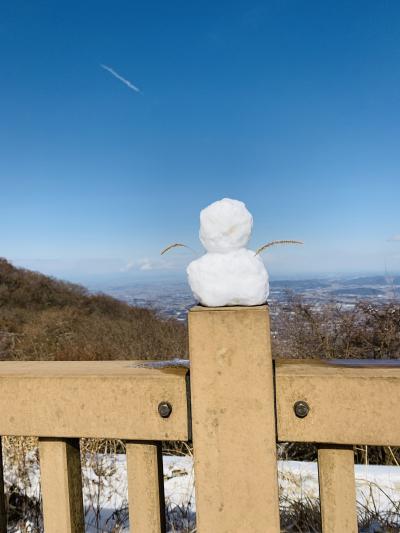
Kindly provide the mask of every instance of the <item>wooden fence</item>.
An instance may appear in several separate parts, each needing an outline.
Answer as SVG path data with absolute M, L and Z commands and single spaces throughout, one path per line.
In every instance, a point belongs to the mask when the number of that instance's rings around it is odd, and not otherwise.
M 329 362 L 282 360 L 273 362 L 271 355 L 268 306 L 211 309 L 196 307 L 189 312 L 190 370 L 184 365 L 168 366 L 139 362 L 0 362 L 0 435 L 38 435 L 45 533 L 83 533 L 84 529 L 79 437 L 122 439 L 126 441 L 129 503 L 132 533 L 161 533 L 165 531 L 161 440 L 194 441 L 197 533 L 275 533 L 280 532 L 276 450 L 276 441 L 313 442 L 319 445 L 318 457 L 322 526 L 323 533 L 355 533 L 357 529 L 353 444 L 400 445 L 400 366 L 357 364 L 353 361 Z M 0 496 L 0 533 L 7 531 L 3 500 Z

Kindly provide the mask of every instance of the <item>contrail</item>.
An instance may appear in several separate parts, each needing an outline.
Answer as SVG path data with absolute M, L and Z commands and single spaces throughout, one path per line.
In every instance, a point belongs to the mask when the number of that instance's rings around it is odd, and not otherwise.
M 104 69 L 111 73 L 113 76 L 122 82 L 134 91 L 139 93 L 141 92 L 139 88 L 134 85 L 128 80 L 124 78 L 120 75 L 113 69 L 110 67 L 103 64 L 99 65 Z

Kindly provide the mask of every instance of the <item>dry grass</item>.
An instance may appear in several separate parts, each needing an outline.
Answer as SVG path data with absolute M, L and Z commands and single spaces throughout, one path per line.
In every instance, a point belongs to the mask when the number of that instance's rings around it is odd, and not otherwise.
M 267 249 L 273 246 L 278 245 L 285 245 L 296 244 L 303 245 L 304 243 L 303 241 L 293 240 L 275 240 L 267 243 L 263 245 L 256 250 L 255 255 L 258 255 Z
M 163 255 L 173 249 L 178 248 L 186 248 L 192 250 L 190 247 L 182 243 L 172 243 L 161 250 L 160 255 Z
M 40 492 L 36 491 L 34 499 L 26 496 L 33 492 L 30 483 L 29 470 L 38 469 L 38 457 L 35 439 L 7 438 L 4 442 L 4 454 L 8 465 L 19 475 L 20 482 L 7 500 L 19 504 L 11 510 L 10 523 L 19 523 L 20 530 L 24 533 L 42 533 Z M 102 441 L 86 440 L 81 442 L 82 462 L 84 472 L 83 479 L 84 490 L 87 497 L 86 520 L 94 527 L 100 523 L 100 515 L 103 514 L 104 491 L 110 494 L 110 487 L 116 490 L 121 479 L 116 474 L 116 455 L 124 444 L 111 441 Z M 309 485 L 310 474 L 297 474 L 291 471 L 286 471 L 279 474 L 281 529 L 282 533 L 321 533 L 321 522 L 318 493 L 312 483 Z M 358 519 L 360 530 L 364 533 L 399 533 L 400 529 L 398 524 L 400 511 L 399 502 L 388 495 L 385 489 L 369 481 L 371 490 L 358 501 Z M 196 516 L 189 505 L 175 505 L 173 501 L 166 501 L 166 517 L 169 533 L 196 533 L 195 521 Z M 126 499 L 119 508 L 112 511 L 110 525 L 104 529 L 100 527 L 99 532 L 119 533 L 127 526 L 129 519 Z M 380 508 L 379 497 L 380 492 L 391 503 L 384 512 Z M 192 490 L 192 482 L 188 482 L 188 490 Z M 187 448 L 185 453 L 191 454 L 191 450 Z M 29 520 L 29 529 L 25 524 Z
M 397 300 L 387 304 L 375 304 L 361 301 L 352 309 L 347 309 L 335 302 L 328 303 L 317 308 L 305 302 L 301 296 L 288 293 L 286 303 L 275 306 L 272 324 L 273 336 L 273 357 L 316 358 L 352 358 L 395 359 L 400 358 L 400 304 Z
M 175 357 L 187 357 L 187 335 L 185 325 L 173 319 L 163 319 L 153 310 L 133 307 L 103 294 L 91 295 L 82 287 L 52 279 L 43 275 L 14 267 L 4 259 L 0 259 L 0 360 L 100 360 L 123 359 L 167 359 Z

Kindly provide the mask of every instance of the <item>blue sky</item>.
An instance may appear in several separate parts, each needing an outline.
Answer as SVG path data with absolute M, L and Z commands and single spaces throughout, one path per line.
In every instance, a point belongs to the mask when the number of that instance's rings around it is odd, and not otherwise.
M 311 0 L 166 2 L 103 1 L 65 2 L 5 0 L 0 3 L 0 254 L 17 263 L 59 276 L 86 281 L 98 277 L 180 275 L 191 256 L 179 251 L 160 261 L 159 250 L 170 242 L 181 241 L 201 250 L 197 237 L 199 209 L 218 198 L 231 197 L 245 201 L 255 220 L 252 247 L 273 239 L 296 238 L 307 242 L 303 248 L 274 249 L 265 253 L 265 261 L 273 277 L 336 273 L 400 271 L 400 3 L 396 1 L 315 1 Z M 106 64 L 141 90 L 136 92 L 99 65 Z

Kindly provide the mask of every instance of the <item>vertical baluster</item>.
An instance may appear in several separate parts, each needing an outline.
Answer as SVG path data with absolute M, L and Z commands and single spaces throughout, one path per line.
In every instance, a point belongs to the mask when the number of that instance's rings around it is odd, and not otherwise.
M 135 533 L 165 533 L 165 509 L 163 475 L 162 456 L 161 444 L 157 443 L 126 442 L 126 449 L 128 480 L 129 517 L 131 530 Z
M 321 510 L 322 529 L 323 533 L 358 533 L 357 520 L 356 497 L 354 466 L 354 453 L 352 447 L 336 446 L 337 445 L 327 446 L 323 445 L 318 449 L 318 464 Z
M 275 416 L 273 377 L 268 308 L 264 306 L 254 307 L 214 308 L 196 307 L 189 312 L 189 338 L 191 369 L 192 413 L 197 521 L 197 532 L 202 533 L 280 533 L 277 472 Z
M 81 465 L 78 439 L 40 438 L 39 443 L 39 448 L 44 525 L 45 533 L 85 533 L 82 491 Z
M 2 438 L 0 438 L 0 533 L 7 533 L 7 519 L 5 501 L 4 473 L 3 468 L 3 461 L 2 442 Z

